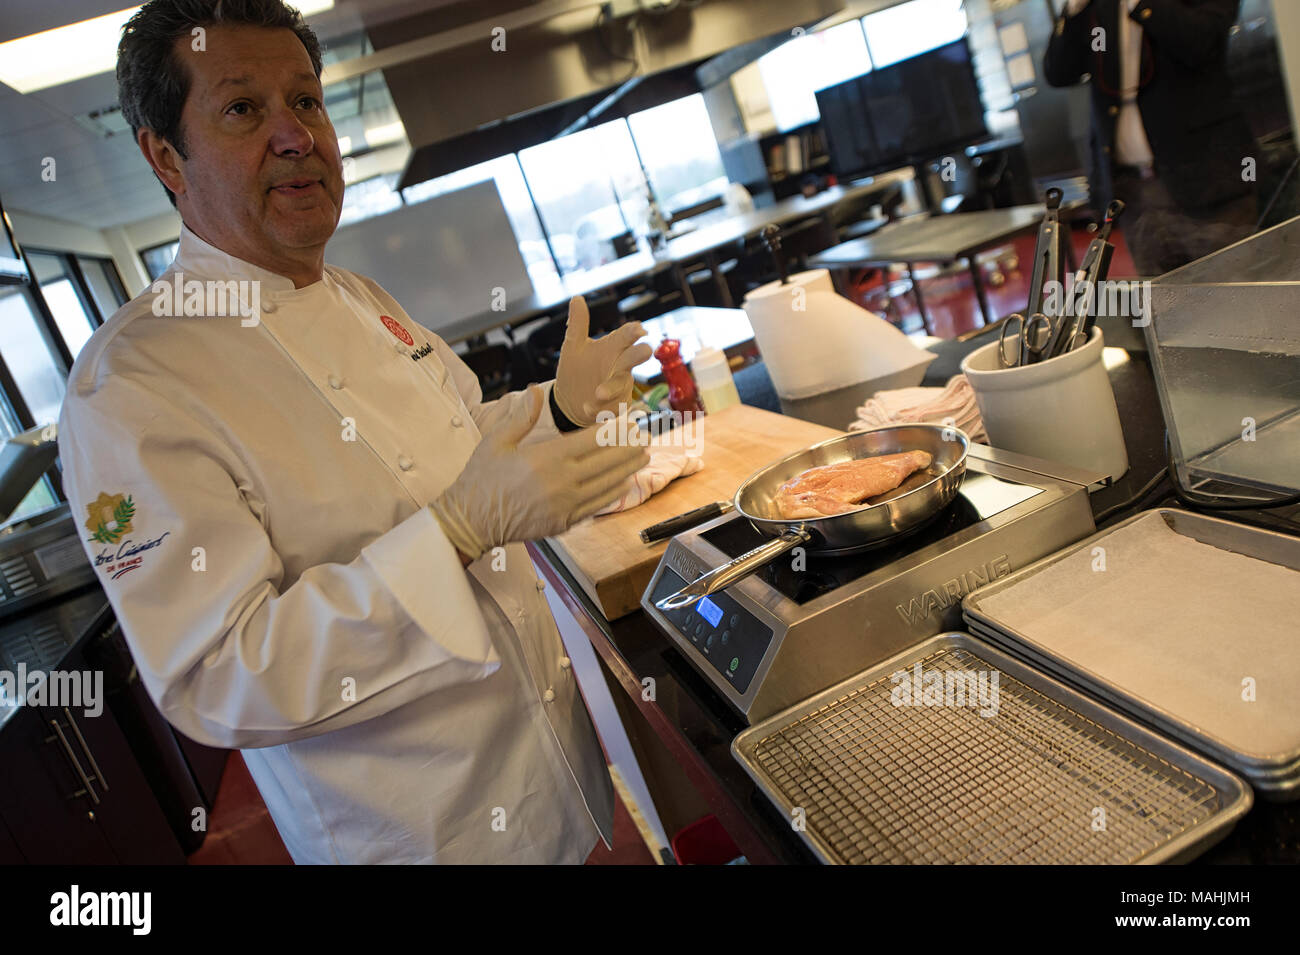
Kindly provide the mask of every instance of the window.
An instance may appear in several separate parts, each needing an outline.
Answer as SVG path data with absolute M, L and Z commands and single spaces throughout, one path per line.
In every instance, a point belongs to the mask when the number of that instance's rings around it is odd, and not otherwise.
M 644 233 L 648 207 L 645 184 L 627 122 L 619 120 L 591 128 L 521 151 L 518 156 L 562 272 L 593 268 L 617 258 L 613 240 L 628 233 L 638 235 Z
M 553 282 L 558 278 L 555 262 L 547 245 L 540 222 L 517 158 L 512 154 L 481 163 L 413 186 L 402 191 L 407 203 L 414 203 L 491 179 L 495 181 L 526 266 L 535 287 L 542 283 Z
M 84 278 L 85 286 L 98 309 L 101 321 L 107 320 L 112 314 L 128 300 L 125 290 L 115 266 L 111 260 L 77 256 L 76 261 Z
M 877 67 L 884 67 L 961 38 L 966 33 L 967 21 L 961 0 L 912 0 L 906 3 L 866 16 L 861 20 L 873 63 Z
M 787 42 L 759 59 L 758 64 L 778 130 L 784 132 L 818 120 L 820 116 L 816 103 L 815 91 L 861 74 L 872 68 L 860 21 L 855 20 L 826 30 L 802 35 Z
M 702 94 L 695 94 L 628 116 L 628 122 L 636 147 L 665 215 L 723 194 L 728 182 Z
M 0 352 L 36 425 L 40 426 L 57 421 L 65 389 L 66 369 L 38 316 L 38 310 L 24 286 L 0 286 Z
M 52 314 L 59 333 L 71 357 L 75 358 L 96 327 L 120 305 L 115 289 L 108 284 L 108 274 L 100 260 L 78 257 L 75 266 L 72 255 L 30 251 L 29 257 L 35 277 L 47 306 Z M 83 262 L 99 269 L 96 280 L 103 298 L 102 306 L 97 300 L 85 272 L 82 267 Z
M 402 196 L 397 193 L 395 188 L 399 173 L 392 173 L 385 175 L 377 176 L 346 186 L 338 227 L 392 211 L 402 206 Z
M 148 249 L 142 250 L 140 254 L 151 280 L 155 280 L 165 272 L 171 265 L 179 249 L 179 241 L 168 242 Z

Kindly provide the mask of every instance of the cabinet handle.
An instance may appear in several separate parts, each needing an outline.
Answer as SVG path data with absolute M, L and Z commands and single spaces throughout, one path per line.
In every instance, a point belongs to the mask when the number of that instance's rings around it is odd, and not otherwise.
M 69 720 L 72 729 L 76 736 L 94 774 L 95 778 L 106 792 L 110 790 L 103 773 L 88 746 L 69 708 L 63 707 L 64 712 Z
M 100 801 L 93 788 L 90 781 L 76 757 L 61 727 L 56 720 L 50 720 L 51 724 L 69 759 L 82 781 L 86 791 L 96 806 Z

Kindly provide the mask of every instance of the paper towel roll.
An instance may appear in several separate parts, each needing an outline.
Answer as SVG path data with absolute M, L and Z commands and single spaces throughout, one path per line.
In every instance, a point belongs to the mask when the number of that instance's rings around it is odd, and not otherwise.
M 835 292 L 827 269 L 792 274 L 787 285 L 777 281 L 756 288 L 747 295 L 743 304 L 774 387 L 781 398 L 800 399 L 912 369 L 916 370 L 916 385 L 922 380 L 925 366 L 937 356 L 916 346 L 903 332 L 877 315 L 857 305 Z

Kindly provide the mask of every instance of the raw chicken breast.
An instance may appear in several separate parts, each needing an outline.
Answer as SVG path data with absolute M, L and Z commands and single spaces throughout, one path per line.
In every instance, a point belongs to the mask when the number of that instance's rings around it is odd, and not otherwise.
M 781 486 L 776 494 L 775 503 L 782 519 L 820 518 L 847 512 L 861 506 L 866 499 L 885 493 L 896 488 L 914 472 L 929 467 L 933 455 L 922 450 L 877 456 L 810 468 Z

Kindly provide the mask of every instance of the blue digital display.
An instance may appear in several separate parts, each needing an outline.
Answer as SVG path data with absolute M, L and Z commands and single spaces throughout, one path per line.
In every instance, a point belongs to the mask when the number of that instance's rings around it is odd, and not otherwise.
M 722 619 L 723 613 L 723 609 L 707 598 L 701 598 L 696 605 L 697 612 L 707 620 L 711 626 L 716 627 Z

